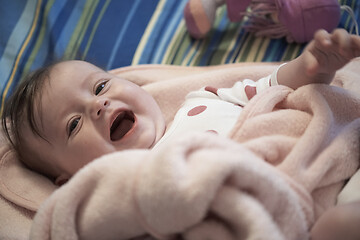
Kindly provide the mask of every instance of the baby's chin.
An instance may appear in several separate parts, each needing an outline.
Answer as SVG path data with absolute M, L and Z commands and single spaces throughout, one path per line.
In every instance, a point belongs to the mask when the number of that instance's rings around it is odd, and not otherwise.
M 154 132 L 149 132 L 149 131 L 138 136 L 136 133 L 131 133 L 127 136 L 125 135 L 124 137 L 117 140 L 111 142 L 116 151 L 120 151 L 134 149 L 151 149 L 158 142 L 161 137 L 157 137 L 156 133 Z

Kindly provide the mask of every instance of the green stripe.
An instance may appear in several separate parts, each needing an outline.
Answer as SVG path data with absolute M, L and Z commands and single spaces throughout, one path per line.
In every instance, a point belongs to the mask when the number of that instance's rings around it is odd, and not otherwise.
M 192 66 L 196 66 L 200 65 L 200 62 L 205 54 L 208 48 L 211 37 L 203 39 L 200 43 L 199 41 L 200 46 L 198 50 L 199 51 L 197 55 L 192 59 L 191 63 L 188 63 Z
M 42 18 L 42 25 L 41 25 L 39 34 L 36 40 L 36 42 L 26 63 L 23 69 L 23 71 L 20 79 L 21 79 L 29 73 L 30 69 L 30 68 L 35 60 L 36 57 L 43 43 L 47 29 L 47 23 L 48 15 L 52 6 L 53 5 L 55 0 L 51 0 L 47 2 L 47 3 L 44 10 L 44 14 Z
M 173 60 L 173 64 L 177 65 L 181 65 L 184 57 L 184 55 L 186 51 L 191 44 L 191 39 L 187 32 L 182 42 L 180 44 L 177 50 L 177 54 L 175 55 Z M 195 41 L 194 43 L 195 45 L 197 41 Z
M 226 15 L 226 10 L 225 6 L 218 9 L 213 26 L 210 31 L 207 35 L 202 41 L 199 50 L 198 50 L 200 54 L 195 55 L 195 56 L 189 64 L 189 65 L 194 66 L 198 66 L 203 58 L 208 52 L 213 50 L 208 50 L 210 43 L 213 38 L 214 34 L 216 34 L 215 30 L 219 28 L 220 23 L 224 15 L 225 13 Z M 211 56 L 207 58 L 208 62 L 204 64 L 206 65 L 210 65 Z M 221 38 L 217 41 L 221 42 Z M 214 46 L 217 46 L 216 42 Z
M 288 44 L 288 45 L 285 50 L 281 59 L 282 61 L 286 61 L 290 59 L 294 50 L 294 45 L 296 44 Z
M 346 20 L 344 24 L 344 28 L 350 30 L 349 27 L 351 26 L 349 26 L 353 21 L 353 20 L 349 14 L 345 11 L 343 9 L 342 14 L 342 15 L 345 14 L 347 14 Z M 343 2 L 339 4 L 342 5 L 347 5 L 353 9 L 355 9 L 355 7 L 356 1 L 351 1 L 351 3 L 349 4 L 346 3 L 346 1 L 341 1 Z
M 74 48 L 74 49 L 72 52 L 71 59 L 73 59 L 77 57 L 77 54 L 86 32 L 87 32 L 90 23 L 94 13 L 96 9 L 98 4 L 99 4 L 99 0 L 97 0 L 93 2 L 93 6 L 92 4 L 88 14 L 86 15 L 84 23 L 82 27 Z
M 89 25 L 96 9 L 98 4 L 99 4 L 99 0 L 95 0 L 97 1 L 93 4 L 91 10 L 90 8 L 90 12 L 87 16 L 83 27 L 81 28 L 82 30 L 76 43 L 75 48 L 72 55 L 72 59 L 76 58 L 77 57 L 76 54 L 77 54 L 81 44 L 84 38 L 85 34 L 87 31 L 89 27 Z
M 240 56 L 241 52 L 241 50 L 248 37 L 248 34 L 244 34 L 240 39 L 239 43 L 237 43 L 234 47 L 233 54 L 231 58 L 230 57 L 230 62 L 233 63 L 233 62 L 237 62 L 236 59 Z M 239 51 L 239 55 L 237 57 L 237 54 Z
M 209 45 L 209 41 L 212 39 L 212 35 L 215 33 L 211 30 L 203 40 L 195 40 L 197 41 L 192 40 L 187 31 L 185 24 L 183 24 L 180 28 L 179 34 L 176 41 L 172 46 L 172 49 L 166 62 L 170 64 L 171 63 L 177 65 L 197 65 L 200 63 L 201 59 L 206 53 L 206 49 Z M 219 9 L 216 19 L 213 25 L 213 29 L 216 29 L 220 22 L 221 15 L 225 13 L 224 8 Z M 194 51 L 197 47 L 198 51 Z
M 88 41 L 85 48 L 82 58 L 84 60 L 86 58 L 87 54 L 92 42 L 97 29 L 102 18 L 107 8 L 111 2 L 111 0 L 107 0 L 103 7 L 102 8 L 99 15 L 96 20 L 94 26 L 92 30 Z
M 231 47 L 231 43 L 233 39 L 236 39 L 236 34 L 237 36 L 238 32 L 236 29 L 238 25 L 239 24 L 233 23 L 229 23 L 231 24 L 228 24 L 226 32 L 218 46 L 218 51 L 216 51 L 213 55 L 211 59 L 210 65 L 213 65 L 224 64 L 224 58 L 225 54 L 229 52 L 229 48 Z
M 248 48 L 249 50 L 247 54 L 246 59 L 243 61 L 250 62 L 254 62 L 256 58 L 256 54 L 259 52 L 259 48 L 261 45 L 262 39 L 264 38 L 258 37 L 254 37 L 252 43 L 251 42 L 251 47 Z
M 269 54 L 265 55 L 265 56 L 264 60 L 267 61 L 273 61 L 275 53 L 276 53 L 277 50 L 278 52 L 278 48 L 276 47 L 272 47 L 269 52 Z
M 222 51 L 218 51 L 220 50 L 222 46 L 226 49 L 229 44 L 227 44 L 224 40 L 227 35 L 230 24 L 229 20 L 228 23 L 224 29 L 223 31 L 225 31 L 224 36 L 220 36 L 217 43 L 213 43 L 217 50 L 216 51 L 212 51 L 212 57 L 211 55 L 207 58 L 208 62 L 207 61 L 206 65 L 213 65 L 217 64 L 221 61 L 223 53 Z M 213 35 L 218 34 L 215 30 L 218 29 L 221 22 L 224 17 L 228 18 L 227 17 L 227 13 L 226 6 L 224 5 L 218 9 L 215 20 L 213 26 L 213 27 L 210 33 L 211 34 L 210 39 L 213 39 Z M 207 49 L 210 43 L 208 40 L 206 48 Z M 201 60 L 205 54 L 203 54 L 201 58 L 199 60 L 199 64 Z M 204 53 L 206 53 L 207 52 L 205 49 Z M 216 57 L 214 56 L 217 55 Z
M 82 14 L 73 33 L 65 51 L 64 55 L 64 59 L 74 59 L 77 53 L 79 46 L 84 35 L 87 29 L 93 13 L 98 3 L 98 0 L 94 1 L 86 1 L 86 3 L 84 6 Z
M 291 43 L 290 45 L 289 43 L 281 59 L 283 61 L 288 61 L 293 59 L 296 52 L 296 55 L 300 54 L 298 53 L 300 48 L 299 47 L 300 45 L 295 43 Z
M 194 66 L 193 61 L 197 59 L 199 55 L 199 54 L 204 53 L 204 50 L 202 49 L 204 41 L 202 40 L 200 41 L 196 41 L 191 47 L 190 51 L 184 57 L 182 63 L 182 65 L 190 66 Z
M 186 55 L 183 56 L 183 59 L 181 65 L 190 66 L 194 58 L 200 51 L 198 51 L 199 47 L 201 47 L 201 45 L 202 41 L 197 41 L 193 44 L 192 44 L 189 50 Z
M 255 39 L 254 34 L 249 34 L 249 35 L 246 42 L 245 43 L 244 47 L 243 48 L 244 50 L 240 56 L 239 61 L 240 62 L 244 62 L 246 61 L 252 46 L 252 45 L 256 38 Z
M 179 54 L 179 49 L 182 43 L 186 37 L 189 37 L 187 31 L 184 24 L 182 26 L 179 31 L 179 34 L 176 36 L 175 37 L 176 39 L 174 43 L 171 47 L 172 47 L 169 54 L 167 59 L 165 59 L 166 64 L 173 64 L 172 62 Z
M 267 38 L 261 38 L 261 41 L 255 55 L 254 60 L 254 61 L 259 62 L 263 61 L 261 60 L 263 59 L 259 59 L 259 55 L 261 50 L 262 50 L 263 44 L 264 46 L 265 40 Z
M 227 48 L 224 53 L 223 60 L 222 58 L 221 64 L 228 63 L 232 61 L 232 58 L 234 54 L 234 52 L 237 46 L 237 41 L 238 35 L 240 35 L 242 29 L 242 25 L 238 26 L 234 30 L 233 29 L 234 33 L 233 39 L 230 39 Z

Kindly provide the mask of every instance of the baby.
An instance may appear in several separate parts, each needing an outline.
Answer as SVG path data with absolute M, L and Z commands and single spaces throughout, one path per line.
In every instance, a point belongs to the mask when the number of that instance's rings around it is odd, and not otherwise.
M 154 99 L 140 87 L 133 83 L 110 74 L 89 63 L 81 61 L 65 61 L 38 70 L 23 82 L 19 86 L 5 106 L 5 113 L 3 117 L 3 127 L 9 139 L 22 160 L 27 167 L 48 177 L 58 185 L 63 184 L 82 167 L 96 158 L 108 153 L 127 149 L 152 148 L 176 130 L 174 124 L 170 128 L 166 125 L 159 107 Z M 344 66 L 352 59 L 360 55 L 360 37 L 348 34 L 345 30 L 338 29 L 331 33 L 321 30 L 316 33 L 313 39 L 299 57 L 280 67 L 272 75 L 257 82 L 240 83 L 236 84 L 229 91 L 225 89 L 220 92 L 216 89 L 208 88 L 192 94 L 208 95 L 212 98 L 218 98 L 226 103 L 230 102 L 232 114 L 236 118 L 240 113 L 239 107 L 234 108 L 234 103 L 242 105 L 256 93 L 267 87 L 278 84 L 284 85 L 295 89 L 306 84 L 317 83 L 329 84 L 332 80 L 336 71 Z M 199 108 L 194 110 L 191 114 L 196 114 L 204 109 Z M 321 239 L 317 231 L 313 239 Z M 223 135 L 229 130 L 224 129 Z M 179 117 L 178 113 L 173 122 Z M 360 207 L 360 202 L 355 206 Z

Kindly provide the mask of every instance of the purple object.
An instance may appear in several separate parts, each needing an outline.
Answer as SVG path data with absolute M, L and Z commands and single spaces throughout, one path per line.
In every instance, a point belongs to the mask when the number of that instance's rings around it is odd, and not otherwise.
M 324 29 L 330 32 L 337 27 L 340 20 L 340 6 L 337 0 L 275 0 L 278 11 L 278 18 L 279 22 L 283 24 L 290 33 L 291 36 L 295 41 L 300 43 L 310 41 L 313 37 L 314 33 L 319 29 Z
M 226 3 L 229 20 L 233 22 L 241 21 L 243 17 L 243 16 L 241 13 L 245 12 L 248 6 L 250 5 L 251 1 L 252 0 L 227 0 L 225 1 Z

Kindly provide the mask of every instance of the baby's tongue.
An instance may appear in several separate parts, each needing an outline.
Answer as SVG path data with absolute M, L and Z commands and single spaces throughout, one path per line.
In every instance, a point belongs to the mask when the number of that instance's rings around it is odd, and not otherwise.
M 125 118 L 121 120 L 118 125 L 113 131 L 111 134 L 111 140 L 114 141 L 120 140 L 132 127 L 134 123 L 133 122 L 132 120 Z

